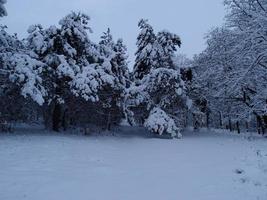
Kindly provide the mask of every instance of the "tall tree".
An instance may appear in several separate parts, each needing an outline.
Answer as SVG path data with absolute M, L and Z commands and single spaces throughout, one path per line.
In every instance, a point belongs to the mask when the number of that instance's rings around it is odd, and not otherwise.
M 82 69 L 82 73 L 78 73 L 72 84 L 73 90 L 78 96 L 81 95 L 87 101 L 87 105 L 92 109 L 89 111 L 94 113 L 94 118 L 86 120 L 90 123 L 96 124 L 104 128 L 109 129 L 111 128 L 111 125 L 119 123 L 123 116 L 123 97 L 125 93 L 125 90 L 129 81 L 129 73 L 127 65 L 127 59 L 126 48 L 123 44 L 121 39 L 115 44 L 109 28 L 108 31 L 103 33 L 101 40 L 97 46 L 98 54 L 97 62 L 89 65 Z
M 38 108 L 37 104 L 42 105 L 44 102 L 44 98 L 46 95 L 46 91 L 42 84 L 42 69 L 44 65 L 37 60 L 37 55 L 25 46 L 23 42 L 18 39 L 16 35 L 9 35 L 6 31 L 7 26 L 0 26 L 0 94 L 1 98 L 0 107 L 0 121 L 7 120 L 5 121 L 17 120 L 26 121 L 35 116 L 36 116 Z M 2 15 L 6 15 L 3 5 L 6 1 L 0 1 L 0 7 Z
M 48 92 L 48 97 L 46 100 L 46 116 L 47 125 L 52 126 L 53 130 L 59 131 L 63 123 L 63 116 L 67 107 L 67 102 L 71 94 L 71 82 L 75 77 L 75 75 L 81 71 L 82 67 L 88 64 L 87 56 L 88 56 L 90 50 L 88 47 L 90 44 L 87 32 L 90 29 L 88 25 L 89 17 L 83 14 L 73 12 L 65 17 L 59 22 L 60 26 L 59 28 L 52 26 L 47 29 L 43 29 L 41 25 L 36 25 L 29 28 L 28 46 L 35 51 L 39 58 L 46 66 L 44 70 L 45 79 L 44 80 L 44 84 Z
M 256 116 L 259 120 L 260 126 L 264 127 L 264 120 L 266 117 L 266 105 L 267 95 L 266 91 L 267 83 L 266 53 L 267 23 L 266 7 L 267 5 L 265 1 L 244 0 L 228 0 L 224 2 L 229 9 L 229 14 L 227 15 L 225 27 L 215 29 L 208 34 L 207 41 L 207 48 L 195 60 L 195 70 L 198 75 L 198 81 L 202 84 L 201 89 L 207 100 L 209 108 L 215 113 L 220 113 L 220 118 L 228 118 L 223 121 L 230 121 L 249 120 L 252 116 Z
M 154 63 L 156 68 L 163 67 L 173 69 L 177 68 L 176 67 L 174 61 L 175 57 L 175 53 L 181 45 L 181 40 L 179 36 L 175 34 L 169 32 L 165 30 L 166 31 L 162 31 L 157 34 L 157 39 L 155 43 L 154 44 L 154 48 L 156 52 L 156 55 Z
M 139 49 L 136 60 L 134 73 L 136 78 L 135 81 L 128 90 L 126 97 L 126 112 L 130 123 L 144 126 L 154 133 L 160 135 L 168 135 L 172 137 L 176 136 L 180 137 L 180 129 L 182 126 L 183 117 L 179 115 L 184 109 L 186 111 L 189 100 L 186 93 L 185 84 L 181 77 L 180 70 L 175 69 L 174 59 L 177 49 L 181 44 L 181 40 L 177 35 L 164 31 L 160 32 L 156 36 L 153 32 L 153 28 L 142 19 L 139 24 L 144 28 L 139 36 L 137 44 Z M 139 64 L 144 62 L 146 65 Z M 141 57 L 142 62 L 139 61 Z
M 141 79 L 150 72 L 151 67 L 155 66 L 154 65 L 154 59 L 156 55 L 156 53 L 153 48 L 154 48 L 154 44 L 156 40 L 156 36 L 153 29 L 151 25 L 148 24 L 148 20 L 141 19 L 138 24 L 139 29 L 140 27 L 140 32 L 137 38 L 137 52 L 135 53 L 136 57 L 133 74 L 135 79 Z

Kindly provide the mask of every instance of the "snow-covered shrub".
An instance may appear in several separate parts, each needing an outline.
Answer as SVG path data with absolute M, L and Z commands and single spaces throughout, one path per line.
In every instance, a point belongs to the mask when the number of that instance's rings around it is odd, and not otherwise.
M 152 109 L 147 120 L 145 121 L 144 125 L 147 129 L 156 134 L 161 135 L 165 135 L 163 134 L 169 135 L 173 137 L 176 137 L 181 138 L 182 136 L 180 132 L 180 130 L 176 125 L 175 121 L 170 117 L 166 114 L 166 112 L 159 108 L 155 108 L 153 109 Z

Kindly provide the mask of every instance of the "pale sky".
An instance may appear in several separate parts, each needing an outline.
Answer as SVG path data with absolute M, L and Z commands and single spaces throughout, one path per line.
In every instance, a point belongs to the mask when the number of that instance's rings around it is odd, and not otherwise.
M 6 7 L 9 15 L 0 21 L 9 27 L 9 33 L 18 33 L 19 37 L 25 37 L 27 28 L 32 24 L 41 24 L 45 27 L 52 25 L 57 25 L 59 20 L 64 16 L 72 11 L 80 11 L 88 14 L 91 18 L 91 26 L 94 32 L 90 37 L 94 42 L 99 41 L 100 34 L 110 26 L 114 39 L 122 38 L 127 46 L 131 62 L 134 58 L 134 53 L 136 50 L 136 38 L 139 31 L 137 24 L 140 18 L 149 19 L 150 24 L 154 27 L 155 31 L 159 31 L 165 29 L 177 34 L 181 37 L 183 43 L 179 53 L 187 54 L 190 58 L 195 54 L 200 53 L 205 47 L 204 35 L 213 27 L 221 25 L 223 22 L 225 11 L 222 0 L 8 0 Z

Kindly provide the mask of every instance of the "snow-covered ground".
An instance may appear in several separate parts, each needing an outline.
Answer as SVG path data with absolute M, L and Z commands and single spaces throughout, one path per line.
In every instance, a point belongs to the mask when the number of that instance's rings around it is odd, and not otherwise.
M 227 133 L 221 133 L 213 131 L 202 131 L 196 134 L 189 131 L 185 132 L 182 140 L 168 140 L 129 136 L 137 134 L 140 129 L 127 129 L 128 137 L 116 136 L 93 136 L 89 137 L 69 135 L 56 135 L 34 131 L 12 134 L 13 135 L 0 134 L 0 200 L 19 200 L 23 199 L 32 200 L 179 200 L 267 200 L 267 138 L 250 138 Z

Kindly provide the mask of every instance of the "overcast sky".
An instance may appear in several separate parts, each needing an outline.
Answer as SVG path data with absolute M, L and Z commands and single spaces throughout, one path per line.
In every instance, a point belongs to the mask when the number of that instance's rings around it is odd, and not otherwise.
M 114 37 L 114 39 L 123 38 L 128 48 L 131 60 L 133 60 L 133 56 L 136 49 L 135 45 L 138 32 L 137 24 L 140 18 L 147 18 L 156 31 L 165 29 L 178 34 L 181 37 L 183 45 L 179 51 L 191 57 L 195 54 L 200 52 L 205 48 L 204 36 L 211 28 L 222 24 L 225 13 L 224 7 L 221 0 L 8 0 L 6 6 L 8 13 L 8 17 L 3 18 L 0 22 L 9 26 L 9 32 L 13 33 L 16 32 L 21 37 L 25 37 L 27 28 L 32 24 L 39 23 L 46 27 L 50 25 L 58 24 L 59 19 L 60 19 L 71 11 L 81 11 L 87 14 L 91 17 L 91 26 L 94 32 L 90 37 L 94 41 L 98 41 L 101 33 L 110 27 Z

